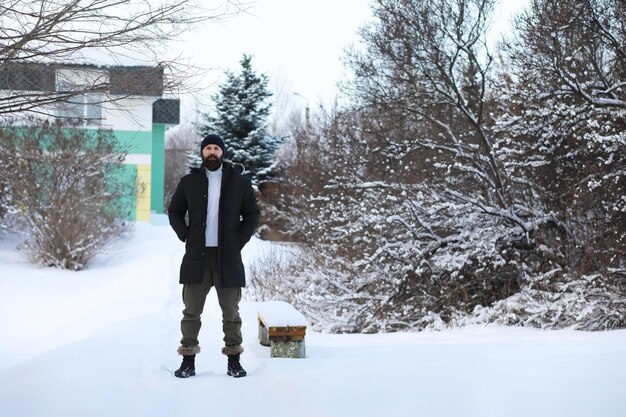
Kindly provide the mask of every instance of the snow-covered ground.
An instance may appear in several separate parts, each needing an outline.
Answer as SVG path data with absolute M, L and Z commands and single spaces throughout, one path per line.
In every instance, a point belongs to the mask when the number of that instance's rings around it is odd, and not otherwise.
M 204 316 L 201 340 L 203 351 L 196 360 L 198 375 L 183 381 L 172 376 L 180 361 L 176 353 L 182 304 L 177 274 L 183 247 L 168 227 L 140 223 L 132 240 L 117 245 L 115 253 L 101 256 L 88 271 L 76 272 L 45 269 L 28 264 L 14 249 L 15 242 L 0 241 L 0 415 L 8 417 L 35 416 L 47 417 L 222 416 L 353 416 L 358 417 L 381 416 L 626 417 L 626 331 L 595 333 L 495 327 L 470 327 L 451 331 L 365 335 L 333 335 L 311 332 L 307 333 L 307 359 L 270 359 L 269 349 L 257 344 L 256 303 L 243 300 L 241 307 L 246 352 L 241 360 L 249 376 L 238 380 L 225 375 L 226 358 L 221 355 L 221 327 L 215 293 L 211 294 Z M 271 245 L 254 239 L 243 251 L 248 263 Z

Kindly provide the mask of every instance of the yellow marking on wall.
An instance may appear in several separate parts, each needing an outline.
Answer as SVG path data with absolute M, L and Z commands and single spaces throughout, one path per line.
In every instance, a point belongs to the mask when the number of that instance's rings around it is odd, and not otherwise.
M 150 193 L 151 187 L 151 165 L 141 164 L 137 164 L 137 186 L 136 209 L 136 221 L 150 221 L 150 205 L 151 197 Z

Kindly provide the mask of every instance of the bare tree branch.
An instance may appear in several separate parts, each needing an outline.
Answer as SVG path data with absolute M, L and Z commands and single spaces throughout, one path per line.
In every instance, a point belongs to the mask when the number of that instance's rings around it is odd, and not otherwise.
M 178 58 L 168 61 L 156 58 L 160 50 L 164 51 L 169 41 L 175 40 L 197 24 L 226 18 L 246 9 L 247 3 L 235 1 L 224 1 L 222 5 L 213 9 L 207 9 L 197 0 L 163 0 L 156 3 L 150 0 L 11 0 L 0 3 L 0 85 L 5 94 L 0 105 L 0 115 L 10 114 L 18 111 L 33 110 L 40 113 L 54 114 L 49 110 L 40 108 L 52 103 L 63 102 L 89 92 L 107 93 L 111 86 L 106 82 L 92 82 L 71 91 L 60 92 L 55 88 L 16 89 L 6 83 L 7 71 L 19 64 L 53 64 L 78 62 L 111 65 L 116 66 L 122 56 L 131 56 L 134 63 L 159 67 L 164 70 L 166 91 L 177 91 L 185 89 L 185 82 L 193 68 L 180 62 Z M 120 98 L 113 94 L 106 94 L 107 100 L 115 101 Z

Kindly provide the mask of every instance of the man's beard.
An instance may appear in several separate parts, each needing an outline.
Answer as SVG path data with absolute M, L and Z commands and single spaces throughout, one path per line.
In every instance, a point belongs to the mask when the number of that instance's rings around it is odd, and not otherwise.
M 217 157 L 213 155 L 209 155 L 209 157 L 203 159 L 203 166 L 210 171 L 215 171 L 219 169 L 223 162 L 223 155 L 219 157 Z

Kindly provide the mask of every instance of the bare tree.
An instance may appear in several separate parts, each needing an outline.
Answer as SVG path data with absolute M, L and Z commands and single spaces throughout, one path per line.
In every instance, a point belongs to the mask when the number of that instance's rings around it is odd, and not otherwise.
M 537 281 L 533 286 L 549 293 L 571 293 L 585 294 L 586 300 L 598 303 L 593 307 L 567 307 L 571 312 L 585 311 L 585 327 L 596 329 L 624 326 L 626 282 L 624 278 L 626 253 L 626 203 L 623 198 L 626 191 L 626 108 L 626 25 L 622 17 L 626 11 L 626 3 L 622 0 L 598 0 L 572 1 L 533 0 L 526 11 L 516 18 L 515 36 L 504 44 L 508 59 L 509 80 L 501 91 L 506 100 L 499 104 L 507 110 L 501 112 L 497 125 L 504 139 L 498 152 L 506 163 L 507 169 L 517 177 L 526 179 L 538 197 L 537 202 L 559 219 L 558 227 L 542 231 L 543 259 L 554 258 L 560 268 L 541 284 Z M 565 317 L 573 322 L 578 320 L 574 315 Z
M 71 102 L 72 98 L 90 92 L 103 92 L 102 101 L 114 100 L 117 94 L 133 94 L 127 91 L 142 76 L 139 72 L 129 78 L 115 81 L 111 77 L 97 76 L 77 86 L 56 88 L 55 83 L 55 63 L 84 62 L 87 58 L 97 56 L 114 63 L 122 56 L 132 56 L 136 62 L 152 55 L 149 61 L 168 73 L 166 88 L 180 87 L 184 78 L 180 74 L 190 70 L 174 60 L 169 62 L 155 56 L 166 47 L 168 41 L 176 38 L 196 24 L 207 20 L 224 18 L 240 10 L 242 6 L 236 2 L 227 1 L 219 8 L 208 10 L 195 0 L 163 0 L 156 4 L 149 0 L 7 0 L 0 3 L 0 88 L 6 92 L 0 98 L 0 115 L 30 110 L 47 114 L 46 105 L 62 102 Z M 27 65 L 33 63 L 46 64 L 38 66 L 31 75 L 25 72 Z M 111 91 L 114 84 L 127 86 L 115 92 Z
M 626 2 L 619 0 L 591 0 L 577 1 L 533 0 L 528 10 L 516 19 L 517 36 L 505 44 L 514 66 L 520 71 L 534 74 L 538 77 L 544 77 L 544 81 L 558 80 L 559 84 L 550 95 L 554 97 L 575 96 L 591 106 L 619 109 L 626 109 L 626 26 L 623 17 L 626 12 Z
M 409 122 L 415 132 L 417 126 L 428 127 L 411 140 L 404 141 L 405 153 L 417 153 L 429 147 L 450 156 L 458 164 L 451 169 L 462 171 L 464 176 L 474 178 L 474 185 L 481 188 L 484 200 L 495 207 L 507 208 L 510 202 L 506 195 L 505 182 L 501 168 L 493 156 L 493 138 L 488 130 L 487 94 L 492 58 L 486 44 L 486 34 L 493 5 L 492 0 L 453 0 L 428 3 L 409 0 L 395 1 L 380 0 L 375 3 L 375 16 L 379 19 L 380 25 L 372 25 L 362 30 L 362 37 L 369 47 L 366 53 L 354 52 L 349 61 L 357 76 L 350 89 L 355 100 L 368 107 L 388 111 L 405 125 Z
M 626 112 L 624 106 L 626 102 L 626 31 L 623 19 L 617 18 L 626 6 L 621 0 L 564 1 L 557 4 L 550 0 L 534 0 L 527 11 L 516 19 L 517 36 L 504 45 L 508 53 L 510 70 L 513 75 L 510 88 L 503 89 L 510 102 L 501 104 L 508 107 L 500 119 L 499 128 L 511 139 L 506 150 L 509 154 L 507 164 L 521 176 L 531 179 L 545 207 L 557 213 L 568 228 L 567 242 L 572 246 L 562 248 L 569 258 L 568 265 L 584 272 L 579 266 L 587 262 L 588 273 L 608 265 L 618 266 L 624 254 L 624 203 L 621 198 L 626 186 L 623 167 L 626 162 Z
M 518 29 L 521 41 L 507 56 L 515 71 L 495 70 L 486 42 L 492 0 L 378 0 L 373 3 L 375 19 L 362 30 L 363 48 L 352 52 L 348 62 L 355 76 L 346 89 L 353 99 L 349 107 L 333 113 L 304 137 L 308 148 L 298 146 L 290 170 L 292 210 L 286 212 L 307 251 L 293 266 L 296 276 L 309 276 L 310 286 L 301 291 L 291 276 L 285 279 L 286 292 L 297 293 L 300 307 L 337 331 L 369 331 L 414 328 L 458 322 L 458 318 L 478 314 L 477 320 L 497 320 L 502 323 L 547 327 L 578 326 L 590 329 L 623 327 L 624 308 L 624 153 L 623 67 L 619 47 L 623 46 L 624 20 L 617 18 L 624 3 L 619 0 L 557 2 L 537 0 Z

